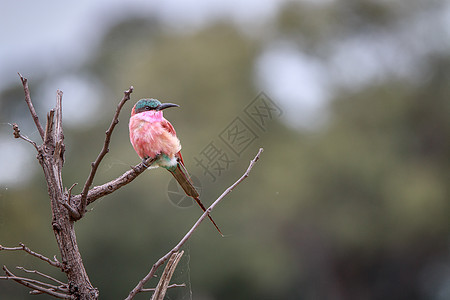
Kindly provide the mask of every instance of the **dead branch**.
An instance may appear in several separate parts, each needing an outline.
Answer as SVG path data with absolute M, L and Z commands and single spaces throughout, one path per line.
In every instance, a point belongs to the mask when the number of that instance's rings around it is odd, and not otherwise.
M 43 141 L 42 145 L 37 146 L 37 158 L 42 168 L 47 184 L 47 188 L 51 206 L 52 218 L 52 227 L 61 256 L 62 263 L 48 259 L 36 256 L 59 268 L 66 274 L 70 288 L 70 296 L 63 296 L 56 294 L 51 294 L 56 297 L 71 298 L 71 296 L 82 299 L 98 299 L 98 290 L 92 286 L 86 271 L 84 267 L 78 247 L 74 226 L 74 213 L 63 204 L 66 200 L 68 195 L 64 193 L 64 188 L 62 180 L 62 169 L 64 162 L 64 154 L 65 150 L 64 139 L 62 124 L 62 100 L 63 92 L 58 90 L 56 94 L 56 107 L 48 113 L 46 126 L 44 130 L 39 122 L 31 100 L 27 80 L 19 74 L 21 78 L 25 93 L 25 99 Z M 48 289 L 40 287 L 33 288 L 38 291 L 34 293 L 44 292 L 50 294 Z M 22 284 L 30 284 L 32 283 L 21 281 Z M 19 247 L 13 250 L 20 250 Z
M 24 251 L 29 254 L 42 260 L 48 263 L 53 266 L 61 269 L 62 271 L 62 266 L 60 262 L 55 259 L 56 260 L 52 260 L 48 258 L 41 254 L 37 253 L 33 251 L 27 247 L 22 243 L 19 243 L 20 247 L 2 247 L 4 246 L 0 245 L 0 252 L 1 250 L 10 251 Z
M 259 160 L 260 156 L 263 151 L 263 148 L 260 148 L 254 159 L 250 162 L 249 166 L 244 174 L 232 185 L 223 192 L 212 204 L 202 215 L 187 233 L 179 242 L 176 246 L 165 255 L 158 260 L 152 267 L 150 271 L 136 286 L 129 294 L 125 300 L 130 300 L 134 298 L 136 294 L 142 291 L 143 287 L 154 275 L 157 269 L 168 259 L 175 253 L 179 251 L 181 248 L 192 235 L 202 222 L 222 200 L 226 196 L 238 185 L 245 179 L 247 178 L 255 163 Z
M 67 195 L 64 200 L 63 198 L 60 202 L 69 212 L 72 218 L 72 219 L 77 220 L 81 217 L 78 211 L 78 210 L 71 206 L 71 200 L 72 194 L 71 196 L 72 190 L 77 184 L 78 183 L 74 183 L 69 189 L 70 190 L 65 189 L 64 195 Z
M 56 112 L 55 121 L 55 134 L 54 134 L 56 142 L 61 141 L 64 139 L 62 125 L 62 99 L 63 93 L 62 91 L 58 89 L 56 93 L 56 107 L 55 114 Z
M 0 279 L 8 280 L 12 280 L 34 290 L 47 294 L 60 299 L 74 299 L 74 297 L 70 295 L 60 292 L 55 291 L 60 290 L 59 287 L 38 281 L 38 280 L 16 276 L 4 266 L 3 267 L 4 272 L 5 270 L 6 276 L 0 276 Z
M 68 280 L 68 284 L 35 270 L 30 270 L 20 267 L 25 273 L 33 273 L 57 284 L 44 283 L 39 280 L 16 276 L 4 266 L 6 276 L 0 276 L 4 280 L 12 280 L 33 289 L 30 294 L 40 294 L 44 293 L 62 299 L 97 299 L 99 294 L 97 289 L 92 286 L 82 261 L 80 252 L 78 248 L 74 226 L 74 222 L 84 216 L 87 206 L 98 199 L 113 192 L 132 181 L 146 170 L 157 158 L 147 159 L 135 166 L 117 178 L 102 185 L 91 188 L 95 175 L 102 160 L 109 151 L 109 147 L 113 131 L 118 122 L 120 111 L 129 99 L 134 87 L 128 89 L 119 103 L 107 132 L 103 146 L 95 161 L 91 165 L 91 170 L 80 194 L 72 197 L 72 190 L 75 184 L 68 189 L 64 187 L 62 180 L 62 171 L 65 149 L 62 125 L 62 91 L 57 90 L 56 101 L 56 107 L 47 114 L 47 121 L 44 132 L 31 100 L 27 79 L 19 74 L 24 90 L 26 103 L 44 144 L 38 146 L 35 142 L 22 135 L 17 124 L 12 124 L 14 137 L 23 139 L 34 146 L 38 153 L 37 158 L 43 170 L 47 185 L 52 214 L 52 227 L 61 256 L 61 263 L 57 260 L 55 255 L 53 260 L 31 250 L 20 242 L 20 247 L 4 247 L 0 245 L 0 250 L 11 251 L 23 251 L 48 263 L 64 272 Z M 162 264 L 171 258 L 154 293 L 154 299 L 162 299 L 168 287 L 184 286 L 177 284 L 169 285 L 171 277 L 181 256 L 179 252 L 184 243 L 190 238 L 199 225 L 211 212 L 217 204 L 241 182 L 245 179 L 262 152 L 261 148 L 242 177 L 226 190 L 202 215 L 176 246 L 154 264 L 149 272 L 128 295 L 127 299 L 133 299 L 136 293 L 153 290 L 142 288 Z
M 70 215 L 73 220 L 77 220 L 81 218 L 81 216 L 79 212 L 70 205 L 68 201 L 65 201 L 64 199 L 59 201 L 59 203 L 65 207 L 68 211 Z
M 86 198 L 87 206 L 93 202 L 98 199 L 111 193 L 134 180 L 138 176 L 144 172 L 147 168 L 147 167 L 152 165 L 156 158 L 149 158 L 136 165 L 131 167 L 131 170 L 129 170 L 117 178 L 106 183 L 100 186 L 96 186 L 89 190 Z M 72 196 L 72 201 L 77 203 L 81 200 L 81 195 Z
M 109 127 L 105 134 L 106 135 L 103 147 L 95 161 L 91 165 L 91 171 L 85 183 L 81 196 L 79 208 L 80 219 L 85 214 L 87 203 L 87 199 L 88 191 L 92 183 L 97 170 L 100 163 L 104 157 L 109 151 L 109 146 L 112 134 L 115 127 L 119 122 L 118 118 L 121 110 L 124 104 L 130 99 L 130 95 L 133 91 L 133 86 L 126 90 L 122 99 L 119 103 L 116 110 L 115 114 Z
M 20 78 L 24 89 L 25 99 L 26 102 L 30 111 L 32 117 L 35 123 L 36 127 L 39 132 L 42 139 L 43 141 L 44 139 L 44 131 L 39 121 L 39 119 L 33 105 L 31 100 L 30 93 L 28 85 L 28 81 L 26 77 L 25 79 L 19 72 L 18 74 Z
M 17 124 L 13 122 L 12 127 L 14 131 L 13 134 L 15 138 L 20 138 L 33 145 L 36 150 L 38 151 L 38 148 L 36 143 L 30 139 L 25 136 L 23 136 L 20 132 L 20 130 Z
M 167 290 L 171 279 L 174 272 L 181 258 L 184 253 L 184 251 L 180 251 L 182 252 L 177 252 L 173 253 L 169 259 L 163 272 L 153 295 L 152 296 L 151 300 L 163 300 L 165 296 Z
M 55 282 L 61 285 L 62 286 L 66 286 L 68 285 L 51 276 L 43 273 L 36 270 L 30 270 L 26 269 L 23 267 L 18 266 L 15 268 L 23 271 L 26 273 L 32 273 L 38 275 Z
M 47 120 L 45 132 L 44 137 L 44 144 L 46 144 L 50 143 L 51 135 L 53 129 L 54 123 L 54 109 L 52 109 L 48 112 L 47 116 Z
M 186 287 L 186 284 L 184 283 L 180 284 L 172 284 L 167 286 L 167 289 L 178 287 Z M 142 292 L 153 292 L 157 289 L 155 288 L 145 288 L 140 291 Z

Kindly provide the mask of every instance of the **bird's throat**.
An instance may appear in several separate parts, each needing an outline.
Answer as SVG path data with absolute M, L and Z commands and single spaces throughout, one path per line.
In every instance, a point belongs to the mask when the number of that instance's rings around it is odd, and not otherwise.
M 160 122 L 164 119 L 163 116 L 163 112 L 161 111 L 157 111 L 151 110 L 153 111 L 146 111 L 138 114 L 138 115 L 140 119 L 150 123 L 156 122 Z

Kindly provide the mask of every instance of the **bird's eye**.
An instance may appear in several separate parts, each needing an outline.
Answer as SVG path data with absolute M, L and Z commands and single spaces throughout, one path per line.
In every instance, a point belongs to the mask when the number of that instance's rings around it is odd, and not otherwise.
M 151 107 L 149 106 L 145 106 L 145 110 L 148 110 L 146 111 L 151 110 Z

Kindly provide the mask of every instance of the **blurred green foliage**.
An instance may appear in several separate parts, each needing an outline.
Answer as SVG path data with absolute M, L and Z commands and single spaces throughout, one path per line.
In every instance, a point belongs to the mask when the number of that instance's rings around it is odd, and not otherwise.
M 98 77 L 102 85 L 102 110 L 93 126 L 80 128 L 66 128 L 66 164 L 63 175 L 66 187 L 77 181 L 80 185 L 73 190 L 78 193 L 103 142 L 104 134 L 123 91 L 131 85 L 135 87 L 132 100 L 151 97 L 180 104 L 181 108 L 165 112 L 181 139 L 188 169 L 203 181 L 203 202 L 208 204 L 241 175 L 260 146 L 266 149 L 248 179 L 217 208 L 213 217 L 228 237 L 220 238 L 210 224 L 204 223 L 186 247 L 186 253 L 174 278 L 187 282 L 188 288 L 170 291 L 169 299 L 204 299 L 443 299 L 449 295 L 448 287 L 450 192 L 450 56 L 433 52 L 421 62 L 427 74 L 415 81 L 393 75 L 355 89 L 338 88 L 327 108 L 328 121 L 322 127 L 308 131 L 292 129 L 276 118 L 270 126 L 216 182 L 211 182 L 195 164 L 194 157 L 229 124 L 258 93 L 260 88 L 255 83 L 254 65 L 265 45 L 280 38 L 295 42 L 299 50 L 321 58 L 326 63 L 333 44 L 348 36 L 389 29 L 394 24 L 417 14 L 423 7 L 420 0 L 409 6 L 393 1 L 335 1 L 322 5 L 291 1 L 284 6 L 275 20 L 262 29 L 269 33 L 253 36 L 243 33 L 232 24 L 222 21 L 197 30 L 178 32 L 168 30 L 156 20 L 136 19 L 117 24 L 108 32 L 89 62 L 73 72 Z M 148 271 L 153 263 L 173 246 L 200 215 L 199 208 L 178 209 L 169 202 L 166 194 L 170 173 L 157 169 L 148 171 L 131 184 L 93 204 L 89 213 L 76 225 L 79 244 L 86 268 L 94 286 L 98 287 L 102 299 L 122 299 Z M 0 243 L 10 247 L 22 241 L 36 251 L 52 256 L 58 251 L 53 240 L 45 183 L 39 172 L 30 184 L 3 191 L 0 196 Z M 100 184 L 117 176 L 139 161 L 128 140 L 127 118 L 132 104 L 128 104 L 120 117 L 120 123 L 113 137 L 111 151 L 100 168 L 95 184 Z M 26 128 L 32 128 L 20 89 L 17 85 L 2 94 L 0 117 L 11 116 Z M 19 265 L 46 271 L 62 280 L 62 275 L 23 253 L 0 253 L 0 262 L 11 267 Z M 2 299 L 22 299 L 27 291 L 12 283 L 0 281 Z M 32 90 L 42 79 L 29 78 Z M 37 108 L 44 117 L 42 107 L 35 98 Z

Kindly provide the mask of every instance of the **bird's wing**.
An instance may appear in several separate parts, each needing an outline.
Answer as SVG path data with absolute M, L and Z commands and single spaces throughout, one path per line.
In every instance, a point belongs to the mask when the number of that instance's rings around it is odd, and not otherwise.
M 176 136 L 176 132 L 174 128 L 170 122 L 164 119 L 161 122 L 161 126 L 170 133 L 171 133 L 171 134 Z
M 175 136 L 176 136 L 176 132 L 174 128 L 170 122 L 164 119 L 165 120 L 161 121 L 161 126 L 168 132 Z M 184 165 L 183 159 L 180 151 L 175 155 L 180 162 Z
M 180 151 L 176 154 L 175 155 L 180 163 L 184 166 L 183 157 L 182 159 L 181 151 Z

